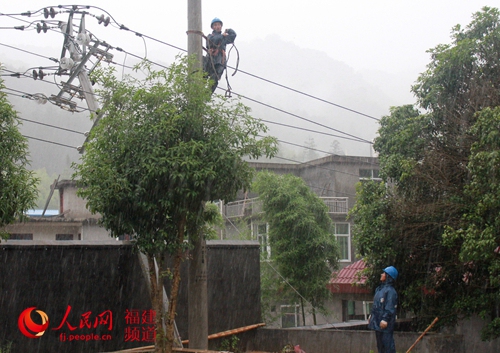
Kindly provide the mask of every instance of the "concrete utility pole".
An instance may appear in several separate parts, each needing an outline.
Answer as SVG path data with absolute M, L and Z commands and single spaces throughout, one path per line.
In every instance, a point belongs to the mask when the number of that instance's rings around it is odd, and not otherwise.
M 194 243 L 194 249 L 191 251 L 192 257 L 189 261 L 188 288 L 188 330 L 189 348 L 208 350 L 208 323 L 207 300 L 207 264 L 206 243 L 201 233 L 198 238 Z M 202 37 L 199 33 L 202 31 L 201 8 L 201 0 L 188 0 L 188 55 L 197 57 L 190 71 L 202 70 Z

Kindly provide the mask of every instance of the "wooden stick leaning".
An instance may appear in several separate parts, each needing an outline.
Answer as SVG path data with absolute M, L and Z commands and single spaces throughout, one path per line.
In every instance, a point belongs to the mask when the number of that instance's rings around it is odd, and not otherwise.
M 221 332 L 209 335 L 208 337 L 209 341 L 211 339 L 219 338 L 235 334 L 244 332 L 258 328 L 267 325 L 264 323 L 258 323 L 260 324 L 255 324 L 226 331 Z M 152 345 L 148 346 L 134 348 L 112 352 L 110 353 L 135 353 L 152 352 L 156 346 Z M 208 353 L 213 352 L 217 351 L 210 351 L 193 349 L 173 347 L 173 352 L 206 352 Z M 189 340 L 183 340 L 181 344 L 185 344 L 189 343 Z
M 438 320 L 438 317 L 436 317 L 433 321 L 426 329 L 418 338 L 414 343 L 406 352 L 407 353 L 409 353 L 423 337 L 434 325 Z

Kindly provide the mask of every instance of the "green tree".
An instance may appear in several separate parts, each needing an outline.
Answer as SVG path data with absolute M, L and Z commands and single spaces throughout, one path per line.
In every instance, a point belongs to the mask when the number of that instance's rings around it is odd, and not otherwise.
M 459 24 L 452 30 L 452 44 L 438 46 L 430 50 L 432 60 L 412 88 L 418 102 L 417 106 L 392 107 L 389 116 L 381 118 L 379 134 L 373 146 L 379 155 L 383 185 L 363 184 L 358 189 L 358 200 L 350 215 L 356 224 L 353 230 L 354 240 L 360 255 L 366 257 L 372 286 L 383 267 L 393 263 L 401 272 L 398 282 L 402 309 L 415 313 L 423 325 L 436 316 L 441 317 L 440 324 L 453 324 L 461 316 L 479 313 L 494 319 L 485 332 L 489 338 L 500 335 L 498 309 L 500 304 L 498 280 L 492 278 L 498 275 L 495 250 L 500 244 L 500 233 L 492 222 L 498 215 L 495 192 L 498 182 L 494 157 L 499 147 L 494 141 L 497 111 L 485 108 L 500 106 L 500 69 L 498 65 L 500 52 L 500 15 L 498 9 L 485 7 L 473 15 L 473 21 L 463 30 Z
M 251 117 L 247 107 L 235 100 L 211 100 L 210 90 L 201 72 L 188 74 L 187 59 L 182 59 L 165 70 L 155 72 L 145 63 L 140 68 L 148 75 L 143 81 L 128 77 L 121 81 L 117 80 L 112 71 L 98 71 L 94 79 L 102 85 L 100 93 L 104 98 L 102 112 L 103 116 L 96 128 L 92 130 L 80 165 L 76 165 L 75 178 L 79 178 L 80 194 L 88 200 L 87 206 L 92 212 L 101 213 L 101 223 L 115 236 L 126 234 L 132 235 L 139 250 L 145 253 L 153 270 L 155 258 L 161 267 L 162 254 L 169 253 L 173 256 L 172 283 L 170 303 L 166 317 L 166 333 L 162 328 L 163 315 L 157 315 L 156 327 L 157 331 L 156 352 L 171 351 L 174 339 L 174 324 L 177 296 L 180 280 L 180 265 L 189 242 L 199 237 L 206 222 L 215 219 L 214 212 L 205 212 L 206 202 L 214 200 L 231 200 L 239 189 L 247 189 L 253 177 L 253 171 L 242 158 L 246 156 L 257 158 L 262 155 L 272 156 L 276 151 L 275 138 L 257 138 L 266 131 L 265 125 Z M 157 278 L 155 271 L 151 272 L 153 310 L 163 314 L 161 278 Z
M 0 80 L 0 228 L 12 223 L 22 217 L 24 212 L 34 207 L 37 196 L 37 180 L 32 171 L 28 170 L 29 163 L 28 156 L 28 145 L 27 141 L 21 134 L 18 128 L 20 124 L 16 112 L 8 101 L 6 95 L 2 90 L 5 87 L 2 80 Z M 8 236 L 0 231 L 0 238 Z
M 317 147 L 313 137 L 309 137 L 308 138 L 304 143 L 304 144 L 306 148 L 303 153 L 303 160 L 306 161 L 310 161 L 318 158 L 319 155 L 316 150 Z
M 458 227 L 448 227 L 445 232 L 445 241 L 449 248 L 456 249 L 460 262 L 465 264 L 464 280 L 467 285 L 467 295 L 475 299 L 459 303 L 461 309 L 480 313 L 483 317 L 491 319 L 483 331 L 483 339 L 495 338 L 500 335 L 500 317 L 497 313 L 500 303 L 500 174 L 500 107 L 483 109 L 477 116 L 477 120 L 470 132 L 478 139 L 472 144 L 468 167 L 472 179 L 464 188 L 464 198 L 468 205 L 465 209 Z
M 328 214 L 327 206 L 317 195 L 313 193 L 301 178 L 290 175 L 279 175 L 267 172 L 259 172 L 252 188 L 257 192 L 263 203 L 264 217 L 269 224 L 269 237 L 271 248 L 271 259 L 276 262 L 278 270 L 289 283 L 302 297 L 300 298 L 304 318 L 304 306 L 302 296 L 313 306 L 312 312 L 314 321 L 316 325 L 316 308 L 323 309 L 323 303 L 329 296 L 327 285 L 333 270 L 338 267 L 339 247 L 332 233 L 332 222 Z

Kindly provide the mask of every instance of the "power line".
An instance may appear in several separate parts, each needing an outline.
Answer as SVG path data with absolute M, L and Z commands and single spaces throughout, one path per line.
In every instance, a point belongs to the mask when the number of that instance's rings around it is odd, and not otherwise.
M 275 122 L 263 119 L 258 119 L 261 121 L 271 124 L 278 125 L 286 127 L 304 131 L 330 136 L 348 140 L 356 141 L 357 142 L 361 142 L 366 143 L 357 139 L 342 136 L 328 133 L 310 129 L 300 127 L 286 124 L 282 123 Z
M 57 129 L 74 133 L 82 135 L 85 135 L 85 133 L 78 131 L 60 127 L 58 126 L 53 125 L 35 121 L 23 118 L 18 117 L 19 120 L 21 120 L 49 127 Z
M 370 115 L 357 111 L 335 103 L 326 100 L 318 97 L 298 90 L 270 80 L 264 78 L 240 69 L 238 69 L 238 72 L 241 72 L 250 76 L 272 84 L 277 86 L 303 95 L 316 100 L 326 103 L 345 110 L 352 112 L 356 114 L 364 116 L 377 121 L 381 120 Z M 228 65 L 227 67 L 234 69 L 236 69 Z
M 330 152 L 325 151 L 313 148 L 310 147 L 297 144 L 281 140 L 278 139 L 277 141 L 281 143 L 287 144 L 306 149 L 319 152 L 324 153 L 328 155 L 334 156 L 338 156 L 351 160 L 353 160 L 357 158 L 353 156 L 341 155 Z M 380 164 L 378 163 L 376 163 L 368 162 L 364 164 L 367 164 L 377 166 Z
M 359 174 L 355 174 L 347 172 L 340 171 L 335 169 L 324 167 L 317 165 L 312 164 L 311 161 L 307 162 L 302 162 L 287 158 L 283 157 L 276 156 L 272 158 L 274 158 L 283 160 L 291 162 L 293 162 L 297 165 L 307 165 L 317 167 L 317 168 L 342 174 L 359 177 Z
M 15 47 L 2 43 L 0 43 L 0 45 L 13 49 L 17 50 L 33 55 L 38 56 L 43 58 L 48 59 L 57 63 L 59 63 L 59 60 L 51 57 L 49 57 L 39 54 L 26 50 L 25 50 Z
M 233 93 L 234 93 L 241 97 L 251 101 L 262 105 L 267 107 L 278 111 L 295 117 L 300 119 L 317 125 L 346 135 L 351 137 L 359 141 L 367 143 L 372 143 L 369 141 L 358 137 L 330 127 L 325 125 L 306 118 L 302 117 L 298 115 L 270 105 L 245 96 L 233 91 Z M 219 89 L 224 90 L 223 88 L 219 87 L 218 86 Z
M 318 123 L 306 118 L 304 118 L 296 114 L 288 112 L 284 110 L 259 101 L 239 94 L 237 94 L 241 97 L 259 104 L 263 105 L 267 107 L 278 111 L 295 117 L 317 125 L 327 128 L 332 130 L 352 137 L 352 138 L 347 137 L 338 135 L 330 134 L 322 132 L 286 124 L 271 121 L 263 119 L 260 119 L 261 121 L 269 123 L 283 126 L 297 129 L 310 132 L 327 135 L 339 138 L 360 142 L 372 144 L 372 142 L 363 139 L 347 133 L 337 129 L 331 128 L 325 125 Z M 4 70 L 10 72 L 15 72 L 8 70 Z M 116 63 L 115 63 L 117 65 L 121 65 Z M 157 63 L 151 62 L 155 64 Z
M 253 99 L 242 95 L 240 95 L 241 97 L 265 106 L 293 116 L 304 120 L 341 133 L 353 137 L 352 140 L 356 141 L 360 141 L 368 143 L 372 143 L 370 141 L 364 140 L 358 137 L 351 135 L 339 130 L 331 128 L 325 125 L 317 123 L 309 119 L 304 118 L 262 102 Z M 137 58 L 142 59 L 142 58 L 121 48 L 109 46 L 110 49 L 114 49 L 120 51 Z M 144 37 L 160 42 L 164 44 L 169 45 L 169 43 L 157 40 L 153 37 L 145 36 L 136 32 L 135 34 L 144 39 Z M 271 83 L 276 84 L 275 82 L 263 78 L 256 75 L 251 74 L 245 71 L 244 73 Z M 318 98 L 311 95 L 292 89 L 290 90 L 303 94 L 312 98 Z M 123 25 L 119 25 L 119 28 L 124 30 L 131 31 Z M 338 106 L 337 104 L 325 100 L 319 99 L 324 102 Z M 150 62 L 161 67 L 166 67 L 158 63 L 151 61 Z M 57 59 L 49 58 L 45 56 L 40 55 L 38 56 L 44 57 L 57 62 Z M 290 88 L 280 84 L 277 85 L 284 88 L 290 89 Z M 286 126 L 292 127 L 292 126 L 284 124 L 277 123 L 275 124 Z M 302 130 L 315 132 L 313 130 L 303 129 L 296 127 Z M 344 138 L 346 137 L 335 135 L 331 135 L 340 138 Z M 26 51 L 27 52 L 34 55 L 38 55 L 38 54 Z M 14 49 L 19 49 L 11 46 L 7 46 Z M 181 48 L 173 46 L 176 48 L 185 51 Z M 270 120 L 266 122 L 273 123 Z M 119 65 L 118 63 L 114 63 L 112 64 Z M 120 65 L 124 67 L 126 65 Z
M 367 117 L 374 120 L 378 121 L 381 120 L 372 116 L 350 108 L 341 105 L 299 90 L 290 87 L 268 79 L 262 77 L 240 69 L 237 70 L 247 75 L 288 90 L 322 102 L 351 112 L 359 115 Z M 183 52 L 187 52 L 186 50 L 180 47 L 176 46 L 164 41 L 158 39 L 135 31 L 130 29 L 124 25 L 117 22 L 110 13 L 103 9 L 99 7 L 95 6 L 85 6 L 85 8 L 95 8 L 100 10 L 108 14 L 113 21 L 118 27 L 121 30 L 129 31 L 142 38 L 146 38 L 161 44 L 169 46 Z M 119 51 L 123 51 L 130 55 L 140 59 L 144 59 L 139 56 L 123 50 L 122 48 L 117 47 L 113 48 Z M 166 67 L 158 63 L 151 62 L 161 67 Z M 236 69 L 228 65 L 227 68 Z M 93 16 L 97 18 L 98 17 L 94 15 L 90 14 L 89 15 Z M 65 8 L 61 5 L 59 5 L 60 8 Z M 41 11 L 40 9 L 34 13 Z M 17 20 L 23 21 L 25 20 L 18 19 Z M 6 14 L 0 14 L 1 16 Z M 30 14 L 29 12 L 26 14 Z
M 26 138 L 43 142 L 48 143 L 65 147 L 78 150 L 78 148 L 73 146 L 68 145 L 56 142 L 43 139 L 38 138 L 25 135 L 22 135 Z
M 371 144 L 371 142 L 363 139 L 359 137 L 347 133 L 337 129 L 332 128 L 323 124 L 318 123 L 314 121 L 286 111 L 280 108 L 275 107 L 266 103 L 264 103 L 246 96 L 239 94 L 235 92 L 237 94 L 241 97 L 256 103 L 281 112 L 295 117 L 303 120 L 332 130 L 351 137 L 355 140 Z M 142 58 L 121 48 L 117 47 L 113 47 L 109 45 L 107 45 L 110 49 L 114 49 L 120 51 L 137 58 L 142 60 Z M 166 68 L 165 66 L 155 62 L 151 61 L 150 62 L 161 67 Z M 154 38 L 148 36 L 144 36 L 146 37 L 155 40 Z M 124 27 L 123 29 L 129 30 L 128 28 Z M 219 89 L 223 89 L 220 86 Z M 251 75 L 254 76 L 256 75 Z

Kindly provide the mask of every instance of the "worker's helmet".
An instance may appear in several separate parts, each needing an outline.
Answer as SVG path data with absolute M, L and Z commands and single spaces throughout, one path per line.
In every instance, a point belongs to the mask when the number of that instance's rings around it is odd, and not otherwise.
M 211 28 L 213 28 L 213 24 L 218 22 L 222 24 L 221 25 L 222 27 L 223 23 L 219 18 L 215 17 L 211 22 Z
M 395 280 L 397 280 L 398 274 L 398 272 L 396 268 L 392 266 L 388 266 L 390 267 L 386 267 L 383 271 Z

